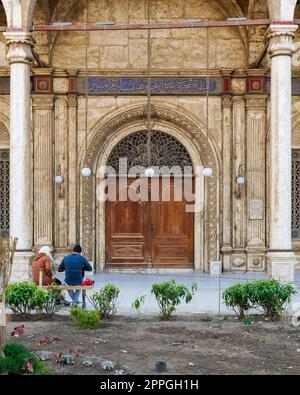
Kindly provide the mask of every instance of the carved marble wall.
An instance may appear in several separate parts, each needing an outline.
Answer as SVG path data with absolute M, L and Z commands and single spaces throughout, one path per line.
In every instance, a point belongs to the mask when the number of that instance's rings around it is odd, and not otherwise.
M 206 33 L 204 29 L 155 30 L 151 31 L 153 90 L 152 104 L 157 107 L 159 127 L 189 142 L 198 164 L 210 164 L 214 170 L 214 176 L 206 181 L 201 178 L 200 187 L 207 193 L 202 210 L 196 219 L 195 242 L 197 269 L 209 271 L 210 261 L 221 259 L 225 270 L 246 271 L 261 271 L 266 269 L 265 255 L 268 247 L 268 119 L 267 99 L 270 93 L 269 56 L 258 62 L 265 47 L 266 26 L 260 27 L 209 29 L 209 64 L 210 86 L 209 109 L 209 130 L 206 136 Z M 88 102 L 88 153 L 85 152 L 84 44 L 85 32 L 34 33 L 36 51 L 38 55 L 32 71 L 33 173 L 34 180 L 33 195 L 34 248 L 44 244 L 53 245 L 58 259 L 76 242 L 82 242 L 89 258 L 98 258 L 97 268 L 104 268 L 104 219 L 95 200 L 95 178 L 82 179 L 80 171 L 86 155 L 95 169 L 105 147 L 107 151 L 112 148 L 112 140 L 140 125 L 146 100 L 145 90 L 147 63 L 147 31 L 118 31 L 92 32 L 88 33 L 88 59 L 90 96 Z M 154 22 L 175 22 L 195 18 L 224 20 L 241 14 L 233 0 L 151 0 L 150 19 Z M 112 21 L 116 23 L 145 23 L 147 18 L 144 0 L 89 0 L 89 21 Z M 66 0 L 58 2 L 52 14 L 39 3 L 34 12 L 34 23 L 48 23 L 60 20 L 84 23 L 84 1 Z M 299 73 L 300 29 L 295 39 L 298 52 L 294 55 L 293 146 L 300 149 L 300 84 Z M 8 126 L 8 99 L 9 77 L 5 55 L 5 40 L 0 36 L 0 122 Z M 261 19 L 268 17 L 267 1 L 256 0 L 248 10 L 251 18 Z M 54 175 L 63 175 L 63 184 L 54 184 Z M 238 186 L 236 178 L 240 175 L 244 176 L 247 184 Z M 294 242 L 294 248 L 300 254 L 300 243 Z M 295 15 L 300 13 L 299 5 Z
M 266 269 L 265 256 L 268 247 L 267 228 L 266 174 L 267 126 L 267 96 L 263 94 L 250 94 L 245 92 L 238 95 L 229 93 L 211 97 L 209 101 L 209 145 L 204 143 L 205 129 L 206 99 L 202 96 L 153 96 L 153 103 L 157 109 L 162 126 L 166 132 L 169 125 L 178 128 L 183 134 L 178 134 L 177 139 L 189 134 L 202 163 L 211 163 L 214 169 L 214 177 L 208 180 L 207 186 L 209 195 L 198 223 L 202 227 L 195 244 L 199 251 L 206 251 L 200 265 L 204 271 L 209 271 L 209 262 L 216 259 L 221 259 L 225 270 L 240 270 L 261 271 Z M 75 92 L 70 92 L 69 74 L 54 73 L 53 86 L 58 88 L 58 92 L 32 95 L 34 162 L 34 242 L 36 249 L 42 244 L 54 245 L 57 259 L 71 246 L 77 242 L 82 242 L 89 257 L 93 260 L 97 255 L 97 237 L 94 231 L 99 225 L 95 212 L 95 192 L 93 178 L 82 180 L 80 172 L 85 156 L 84 144 L 85 132 L 85 99 Z M 146 96 L 104 96 L 98 95 L 88 98 L 88 145 L 91 164 L 95 164 L 102 151 L 114 136 L 142 117 Z M 294 98 L 294 146 L 299 139 L 298 132 L 298 120 L 300 116 L 299 100 Z M 54 184 L 54 175 L 59 173 L 63 176 L 64 182 L 60 185 Z M 239 175 L 243 175 L 246 180 L 245 186 L 238 186 L 235 179 Z M 248 85 L 246 80 L 239 76 L 240 87 Z M 205 212 L 209 212 L 207 225 L 205 225 Z M 105 268 L 105 262 L 99 266 Z

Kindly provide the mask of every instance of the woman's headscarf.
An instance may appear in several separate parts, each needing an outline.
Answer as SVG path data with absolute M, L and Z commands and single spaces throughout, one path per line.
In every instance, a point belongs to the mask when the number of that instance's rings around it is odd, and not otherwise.
M 48 246 L 44 246 L 39 249 L 38 253 L 47 255 L 50 258 L 51 262 L 52 271 L 54 272 L 55 270 L 55 261 L 52 255 L 51 254 L 52 249 Z
M 52 259 L 51 251 L 52 251 L 50 247 L 48 246 L 44 246 L 42 247 L 41 247 L 39 251 L 38 252 L 38 253 L 42 253 L 46 255 L 50 258 Z

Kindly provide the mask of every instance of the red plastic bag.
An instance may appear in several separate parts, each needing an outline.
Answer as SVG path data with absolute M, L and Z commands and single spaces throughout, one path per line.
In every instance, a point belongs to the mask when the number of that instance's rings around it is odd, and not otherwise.
M 83 286 L 93 286 L 94 285 L 94 281 L 93 281 L 88 278 L 80 285 Z

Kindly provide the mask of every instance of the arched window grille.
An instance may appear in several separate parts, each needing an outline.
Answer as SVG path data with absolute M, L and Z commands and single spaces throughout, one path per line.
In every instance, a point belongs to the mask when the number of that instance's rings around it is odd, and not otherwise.
M 178 168 L 184 174 L 193 174 L 193 167 L 191 158 L 185 147 L 175 138 L 165 133 L 158 131 L 151 132 L 150 159 L 147 150 L 147 131 L 139 131 L 126 137 L 117 144 L 112 151 L 107 161 L 107 165 L 115 170 L 116 173 L 124 173 L 125 169 L 119 168 L 120 166 L 119 158 L 127 158 L 127 171 L 133 167 L 142 167 L 146 168 L 150 165 L 162 169 L 165 167 L 172 168 Z

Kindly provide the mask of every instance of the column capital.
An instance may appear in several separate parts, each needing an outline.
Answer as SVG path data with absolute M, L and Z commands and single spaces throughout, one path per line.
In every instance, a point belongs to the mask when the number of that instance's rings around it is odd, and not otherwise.
M 30 65 L 33 58 L 32 52 L 32 48 L 34 41 L 31 33 L 27 32 L 13 32 L 11 31 L 3 33 L 3 34 L 7 41 L 6 43 L 8 47 L 7 59 L 8 59 L 10 64 L 17 63 L 24 63 Z
M 54 95 L 50 94 L 51 95 L 47 95 L 43 94 L 44 95 L 36 94 L 32 94 L 31 97 L 32 97 L 33 109 L 36 110 L 49 110 L 53 109 L 54 105 Z
M 267 102 L 268 96 L 266 95 L 247 95 L 246 97 L 245 95 L 246 103 L 246 108 L 252 110 L 250 109 L 257 111 L 265 111 L 267 107 Z
M 225 108 L 231 108 L 232 106 L 232 99 L 231 95 L 223 95 L 222 98 L 222 107 Z
M 72 108 L 77 108 L 78 103 L 77 102 L 77 95 L 73 94 L 70 94 L 66 97 L 68 97 L 68 106 L 69 108 L 74 107 Z
M 270 26 L 267 35 L 270 41 L 269 46 L 268 52 L 271 57 L 278 56 L 292 56 L 295 52 L 295 47 L 293 43 L 293 39 L 295 35 L 296 30 L 298 29 L 298 25 L 280 25 L 274 24 Z

